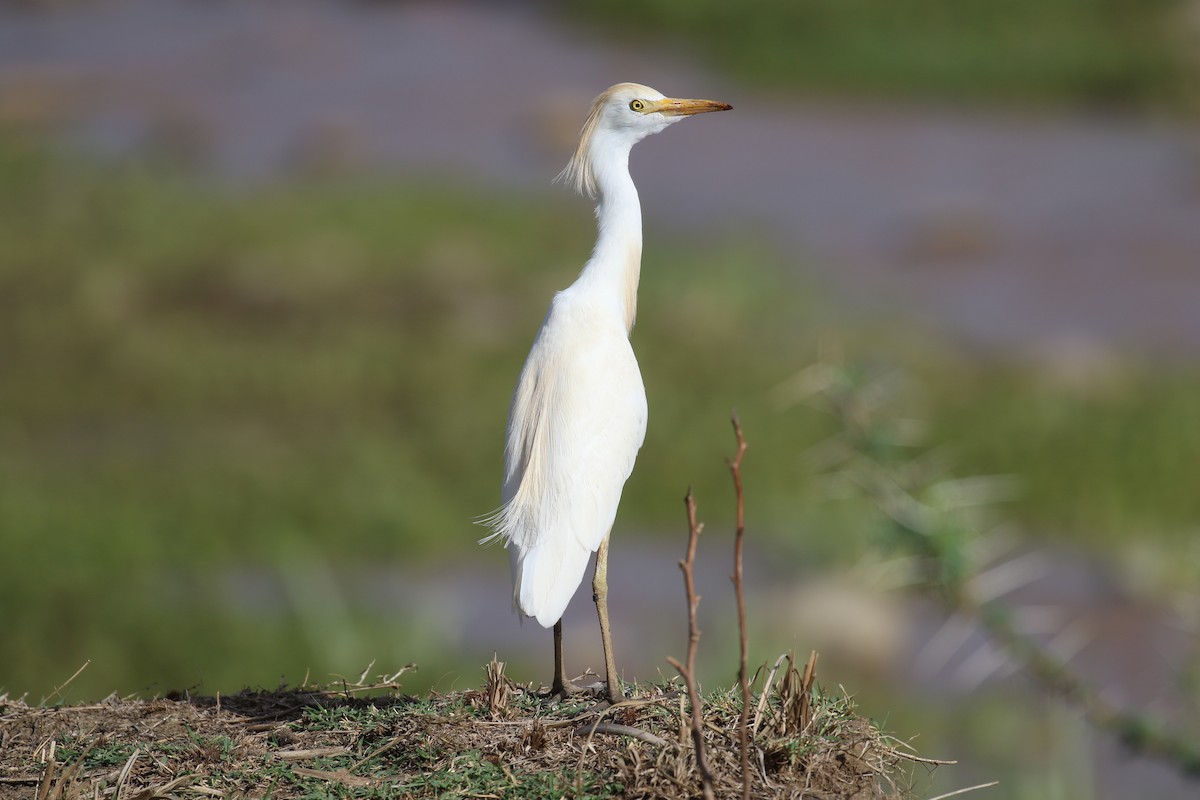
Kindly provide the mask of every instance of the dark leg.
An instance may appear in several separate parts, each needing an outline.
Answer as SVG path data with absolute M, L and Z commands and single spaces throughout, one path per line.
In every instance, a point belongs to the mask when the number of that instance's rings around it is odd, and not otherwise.
M 577 691 L 577 687 L 567 680 L 564 663 L 562 641 L 562 623 L 561 618 L 553 627 L 554 655 L 554 676 L 551 689 L 551 696 L 564 699 L 570 694 Z

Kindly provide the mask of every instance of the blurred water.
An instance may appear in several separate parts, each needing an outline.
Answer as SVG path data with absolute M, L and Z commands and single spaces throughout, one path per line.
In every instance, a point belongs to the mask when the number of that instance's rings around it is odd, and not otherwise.
M 962 339 L 1017 352 L 1120 348 L 1189 355 L 1200 349 L 1200 175 L 1196 132 L 1176 122 L 965 112 L 952 109 L 818 104 L 735 86 L 664 50 L 622 48 L 555 24 L 528 5 L 512 3 L 330 3 L 313 0 L 278 0 L 249 3 L 127 0 L 39 12 L 0 6 L 0 93 L 7 98 L 2 116 L 49 123 L 78 145 L 112 154 L 169 150 L 228 180 L 266 179 L 297 169 L 387 170 L 509 191 L 560 192 L 548 183 L 566 157 L 590 97 L 616 80 L 640 80 L 674 94 L 713 96 L 733 102 L 736 112 L 685 126 L 639 145 L 633 158 L 654 239 L 663 222 L 698 230 L 767 236 L 798 254 L 797 261 L 865 313 L 925 321 Z

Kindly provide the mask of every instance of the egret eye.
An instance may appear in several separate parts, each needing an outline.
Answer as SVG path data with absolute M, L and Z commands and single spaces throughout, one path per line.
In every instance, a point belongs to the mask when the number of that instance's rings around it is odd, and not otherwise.
M 642 112 L 645 110 L 646 106 L 645 102 L 640 99 L 636 99 L 631 101 L 629 105 L 630 109 L 636 112 Z

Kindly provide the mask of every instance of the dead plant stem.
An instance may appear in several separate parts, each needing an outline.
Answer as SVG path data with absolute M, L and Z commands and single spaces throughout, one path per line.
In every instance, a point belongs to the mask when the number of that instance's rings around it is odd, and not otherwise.
M 704 800 L 715 800 L 712 775 L 707 762 L 703 736 L 703 717 L 702 702 L 695 679 L 695 659 L 700 637 L 700 632 L 697 621 L 697 610 L 700 598 L 695 592 L 693 573 L 696 546 L 703 525 L 696 520 L 696 506 L 690 487 L 684 499 L 688 519 L 689 535 L 686 558 L 678 563 L 683 574 L 688 607 L 688 642 L 686 666 L 669 657 L 668 661 L 684 678 L 691 705 L 691 729 L 696 755 L 697 767 L 700 774 Z
M 742 788 L 742 800 L 749 800 L 751 775 L 749 752 L 749 710 L 751 699 L 747 677 L 748 643 L 743 583 L 743 544 L 745 528 L 744 519 L 744 496 L 740 470 L 744 454 L 747 447 L 737 414 L 733 412 L 731 419 L 737 443 L 736 455 L 727 461 L 734 485 L 736 498 L 736 532 L 734 550 L 734 573 L 732 577 L 736 596 L 740 641 L 740 658 L 738 676 L 742 699 L 738 730 L 743 783 Z

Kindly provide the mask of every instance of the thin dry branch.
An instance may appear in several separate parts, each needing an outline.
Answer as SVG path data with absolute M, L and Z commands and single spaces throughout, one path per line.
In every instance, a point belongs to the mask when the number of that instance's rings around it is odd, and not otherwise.
M 62 699 L 62 691 L 68 687 L 90 664 L 92 660 L 88 659 L 60 686 L 56 686 L 50 695 L 46 699 L 43 704 L 56 697 Z
M 312 696 L 343 697 L 350 697 L 356 694 L 384 690 L 399 691 L 402 687 L 398 679 L 407 672 L 417 670 L 417 664 L 413 663 L 406 664 L 398 671 L 390 675 L 379 675 L 375 681 L 369 681 L 365 678 L 373 666 L 375 661 L 371 661 L 356 681 L 351 682 L 342 677 L 340 688 L 328 689 L 319 686 L 311 688 L 309 692 Z M 307 685 L 307 674 L 303 685 Z
M 924 757 L 898 750 L 894 748 L 890 748 L 889 752 L 896 757 L 902 759 L 924 764 L 937 765 L 958 765 L 958 760 L 939 759 Z
M 689 631 L 686 666 L 669 656 L 667 660 L 684 679 L 691 704 L 691 729 L 696 755 L 697 768 L 700 774 L 704 800 L 715 800 L 712 774 L 709 768 L 705 751 L 702 703 L 695 679 L 695 659 L 700 636 L 697 620 L 697 610 L 700 598 L 694 590 L 693 569 L 697 542 L 704 525 L 696 521 L 696 507 L 690 486 L 684 500 L 688 518 L 689 538 L 685 559 L 678 563 L 683 574 L 688 607 L 688 627 Z
M 930 799 L 931 800 L 946 800 L 946 798 L 957 796 L 980 789 L 987 788 L 998 785 L 1000 781 L 994 781 L 967 787 L 946 793 Z
M 370 778 L 352 775 L 343 770 L 330 771 L 299 767 L 293 767 L 292 771 L 297 775 L 340 784 L 350 787 L 362 788 L 370 787 L 375 783 Z
M 736 498 L 736 531 L 734 551 L 734 573 L 732 577 L 736 598 L 740 639 L 740 658 L 738 676 L 742 699 L 739 721 L 739 741 L 743 782 L 742 791 L 743 800 L 749 800 L 751 772 L 749 754 L 749 710 L 751 698 L 747 674 L 747 657 L 748 643 L 743 584 L 743 544 L 745 528 L 744 521 L 744 496 L 741 475 L 741 464 L 747 447 L 737 414 L 733 412 L 731 419 L 737 443 L 736 455 L 727 461 L 734 485 Z
M 657 746 L 663 746 L 667 744 L 666 740 L 648 731 L 621 724 L 604 721 L 597 721 L 593 723 L 584 723 L 576 726 L 576 732 L 590 736 L 594 734 L 604 734 L 630 737 Z
M 272 754 L 273 758 L 286 761 L 296 761 L 347 755 L 351 751 L 343 746 L 328 746 L 324 747 L 278 751 Z

